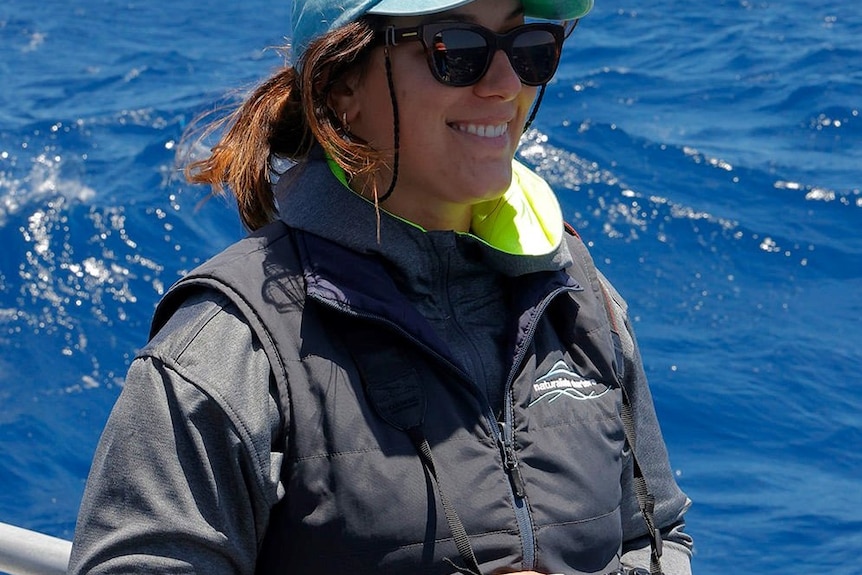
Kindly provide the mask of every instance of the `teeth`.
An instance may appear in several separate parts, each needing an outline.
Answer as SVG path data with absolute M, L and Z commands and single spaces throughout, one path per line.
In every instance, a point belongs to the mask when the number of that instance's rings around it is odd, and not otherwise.
M 485 138 L 496 138 L 508 132 L 508 124 L 505 123 L 500 125 L 486 125 L 464 124 L 457 124 L 455 127 L 460 131 Z

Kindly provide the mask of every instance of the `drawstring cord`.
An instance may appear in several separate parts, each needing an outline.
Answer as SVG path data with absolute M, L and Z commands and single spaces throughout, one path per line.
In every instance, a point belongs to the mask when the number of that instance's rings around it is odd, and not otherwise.
M 393 78 L 392 73 L 392 67 L 388 44 L 384 49 L 386 74 L 393 112 L 394 138 L 394 160 L 392 180 L 386 193 L 379 197 L 377 201 L 381 203 L 387 200 L 393 192 L 397 182 L 399 166 L 400 146 L 400 127 L 398 107 Z

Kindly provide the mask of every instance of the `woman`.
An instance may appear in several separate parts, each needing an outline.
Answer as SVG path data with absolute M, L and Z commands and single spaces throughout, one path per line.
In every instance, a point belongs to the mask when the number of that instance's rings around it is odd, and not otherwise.
M 525 17 L 573 21 L 588 12 L 592 0 L 352 0 L 297 0 L 293 11 L 294 62 L 259 87 L 239 109 L 213 155 L 190 166 L 191 180 L 233 191 L 244 223 L 255 232 L 174 285 L 156 312 L 151 340 L 134 362 L 99 446 L 82 503 L 70 567 L 70 573 L 160 572 L 181 573 L 604 573 L 635 572 L 689 573 L 691 541 L 682 528 L 689 501 L 674 482 L 635 343 L 619 296 L 596 271 L 582 242 L 564 228 L 560 208 L 547 184 L 512 158 L 542 87 L 552 78 L 567 29 L 548 21 L 524 24 Z M 285 159 L 296 164 L 277 179 L 271 176 Z

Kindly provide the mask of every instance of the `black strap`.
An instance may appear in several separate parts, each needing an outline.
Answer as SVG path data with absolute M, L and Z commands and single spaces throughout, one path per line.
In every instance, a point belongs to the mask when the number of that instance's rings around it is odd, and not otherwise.
M 435 466 L 431 449 L 423 430 L 426 402 L 423 383 L 414 359 L 408 351 L 398 347 L 397 339 L 391 334 L 379 329 L 365 333 L 363 329 L 356 329 L 351 339 L 350 351 L 360 370 L 368 400 L 380 417 L 395 429 L 405 432 L 410 439 L 428 476 L 432 479 L 443 508 L 456 548 L 465 566 L 459 566 L 449 559 L 444 560 L 462 575 L 482 575 L 463 523 L 445 493 Z M 392 353 L 382 354 L 379 349 L 391 349 Z
M 482 575 L 480 567 L 470 544 L 469 537 L 456 511 L 447 498 L 438 478 L 430 446 L 419 426 L 407 430 L 408 435 L 413 443 L 427 472 L 434 480 L 454 542 L 459 553 L 466 566 L 458 566 L 448 558 L 444 560 L 463 575 Z
M 655 499 L 649 492 L 645 478 L 639 464 L 635 451 L 635 442 L 634 425 L 631 404 L 627 393 L 623 387 L 623 402 L 621 415 L 626 437 L 631 449 L 633 464 L 634 485 L 639 506 L 647 527 L 651 547 L 650 562 L 650 575 L 662 575 L 660 558 L 662 554 L 662 539 L 660 531 L 655 524 L 654 517 Z
M 524 126 L 522 133 L 526 133 L 529 128 L 533 122 L 537 114 L 539 107 L 541 104 L 546 90 L 547 84 L 541 85 L 539 93 L 534 104 L 530 115 L 527 121 Z
M 649 489 L 636 455 L 636 438 L 633 411 L 630 398 L 623 379 L 621 382 L 622 400 L 621 418 L 627 443 L 631 450 L 635 491 L 638 504 L 647 527 L 651 550 L 650 557 L 650 575 L 662 575 L 661 561 L 662 549 L 662 537 L 660 531 L 655 524 L 654 516 L 655 500 Z M 624 359 L 620 331 L 612 306 L 611 298 L 600 278 L 599 281 L 605 305 L 611 328 L 618 365 L 618 369 L 622 369 Z

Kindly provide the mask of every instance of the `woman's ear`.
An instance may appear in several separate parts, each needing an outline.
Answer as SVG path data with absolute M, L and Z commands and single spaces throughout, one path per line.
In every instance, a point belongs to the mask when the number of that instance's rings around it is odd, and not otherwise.
M 345 127 L 349 127 L 350 122 L 356 118 L 359 111 L 359 103 L 356 97 L 355 87 L 358 80 L 358 74 L 348 73 L 341 79 L 336 82 L 330 90 L 328 103 L 335 116 L 340 120 Z

